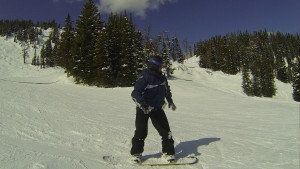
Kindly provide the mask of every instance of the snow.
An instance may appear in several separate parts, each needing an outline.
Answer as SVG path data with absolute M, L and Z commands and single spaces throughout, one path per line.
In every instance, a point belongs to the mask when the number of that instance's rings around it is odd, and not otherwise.
M 140 167 L 131 165 L 128 161 L 134 129 L 135 111 L 135 105 L 131 99 L 130 94 L 133 88 L 121 88 L 105 89 L 73 84 L 72 79 L 66 77 L 63 70 L 59 68 L 41 69 L 22 62 L 22 47 L 11 39 L 0 38 L 0 165 L 0 169 L 94 169 L 111 169 L 131 169 Z M 300 144 L 299 131 L 299 116 L 300 108 L 299 103 L 292 101 L 292 88 L 290 84 L 286 84 L 276 81 L 278 95 L 274 98 L 267 98 L 247 97 L 243 92 L 241 86 L 241 75 L 228 75 L 199 68 L 197 62 L 198 58 L 194 57 L 186 61 L 183 65 L 174 63 L 175 71 L 175 78 L 169 81 L 173 95 L 173 99 L 177 107 L 177 111 L 166 110 L 175 141 L 177 158 L 181 158 L 191 155 L 196 155 L 199 159 L 199 163 L 184 168 L 223 169 L 298 169 Z M 157 132 L 149 121 L 149 133 L 146 140 L 144 156 L 149 157 L 160 157 L 161 141 Z M 113 165 L 105 163 L 101 158 L 105 155 L 112 155 L 121 161 Z M 160 167 L 142 167 L 146 168 L 162 168 Z M 33 48 L 29 56 L 33 56 Z

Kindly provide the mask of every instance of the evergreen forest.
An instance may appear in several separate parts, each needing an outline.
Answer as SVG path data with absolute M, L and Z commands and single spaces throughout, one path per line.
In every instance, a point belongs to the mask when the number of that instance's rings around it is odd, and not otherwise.
M 21 43 L 24 49 L 23 52 L 24 64 L 28 54 L 26 51 L 30 45 L 34 46 L 35 50 L 31 63 L 42 68 L 58 66 L 64 68 L 67 75 L 72 76 L 77 84 L 83 84 L 101 87 L 128 87 L 133 86 L 141 70 L 146 67 L 147 61 L 150 57 L 158 55 L 164 58 L 166 67 L 166 75 L 169 77 L 173 75 L 172 62 L 184 63 L 185 59 L 191 57 L 192 53 L 191 48 L 185 45 L 175 36 L 171 36 L 166 32 L 162 32 L 154 37 L 151 37 L 151 26 L 147 27 L 143 32 L 137 29 L 134 24 L 131 16 L 124 11 L 123 13 L 111 13 L 106 21 L 103 20 L 93 0 L 87 0 L 83 7 L 80 15 L 74 22 L 69 14 L 66 16 L 65 23 L 62 28 L 56 23 L 54 19 L 46 22 L 39 22 L 35 23 L 30 20 L 0 20 L 0 36 L 13 37 L 16 43 Z M 240 73 L 242 74 L 242 86 L 245 93 L 249 96 L 268 97 L 272 97 L 276 95 L 276 91 L 275 78 L 284 83 L 291 83 L 293 87 L 293 97 L 295 101 L 300 101 L 300 38 L 298 34 L 284 34 L 280 32 L 272 33 L 265 30 L 251 33 L 247 32 L 232 33 L 224 36 L 215 36 L 207 40 L 198 42 L 194 47 L 194 53 L 199 59 L 199 66 L 204 68 L 222 72 L 233 75 Z M 51 28 L 51 32 L 47 41 L 41 41 L 42 31 Z M 187 48 L 183 51 L 181 46 Z M 38 50 L 38 46 L 42 47 Z
M 276 95 L 276 90 L 275 79 L 277 79 L 284 83 L 293 83 L 293 96 L 296 101 L 299 101 L 300 92 L 299 88 L 300 84 L 300 74 L 299 70 L 300 58 L 300 39 L 299 35 L 285 34 L 279 32 L 271 33 L 266 30 L 262 30 L 254 33 L 245 32 L 233 33 L 223 36 L 216 36 L 209 39 L 209 40 L 198 42 L 196 46 L 195 53 L 199 58 L 199 67 L 206 68 L 216 71 L 221 71 L 227 74 L 234 75 L 238 73 L 242 73 L 242 85 L 244 92 L 249 96 L 268 97 L 272 97 Z

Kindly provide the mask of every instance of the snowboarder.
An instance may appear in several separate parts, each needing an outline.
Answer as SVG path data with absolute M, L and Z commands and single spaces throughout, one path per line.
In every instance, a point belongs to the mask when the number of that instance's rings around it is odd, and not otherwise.
M 148 59 L 148 68 L 143 70 L 139 78 L 136 82 L 134 88 L 131 95 L 133 99 L 137 106 L 136 111 L 135 131 L 134 136 L 132 139 L 132 146 L 131 150 L 132 160 L 140 164 L 142 154 L 144 150 L 144 142 L 148 132 L 148 119 L 150 118 L 154 126 L 160 135 L 162 139 L 162 152 L 164 156 L 168 162 L 175 162 L 175 155 L 174 142 L 167 117 L 163 109 L 166 104 L 165 99 L 166 99 L 168 103 L 168 107 L 175 111 L 176 107 L 172 100 L 172 96 L 168 82 L 165 76 L 163 75 L 162 70 L 164 63 L 162 58 L 158 56 Z

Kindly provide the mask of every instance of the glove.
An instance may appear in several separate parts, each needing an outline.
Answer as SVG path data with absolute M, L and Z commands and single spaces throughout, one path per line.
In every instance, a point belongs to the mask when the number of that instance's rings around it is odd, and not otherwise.
M 141 102 L 139 107 L 142 111 L 143 109 L 144 114 L 149 114 L 150 110 L 151 112 L 150 107 L 147 103 L 143 102 L 142 103 Z
M 140 108 L 143 109 L 148 109 L 149 107 L 149 105 L 147 103 L 143 102 L 141 103 L 140 104 Z
M 173 102 L 169 102 L 168 105 L 168 107 L 172 109 L 174 112 L 176 110 L 176 106 Z

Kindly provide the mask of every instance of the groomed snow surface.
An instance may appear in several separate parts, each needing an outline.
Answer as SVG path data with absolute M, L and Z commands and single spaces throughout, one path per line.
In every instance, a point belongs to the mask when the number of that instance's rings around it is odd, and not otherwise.
M 131 141 L 134 132 L 135 106 L 130 95 L 133 88 L 121 88 L 105 89 L 73 84 L 72 79 L 66 77 L 63 70 L 59 68 L 41 70 L 28 64 L 23 65 L 22 54 L 22 47 L 11 39 L 0 38 L 0 169 L 116 169 L 149 168 L 129 164 Z M 273 98 L 267 98 L 247 97 L 243 92 L 241 86 L 241 74 L 233 76 L 200 68 L 197 63 L 198 58 L 190 58 L 184 65 L 174 64 L 175 70 L 174 78 L 169 80 L 177 110 L 173 111 L 166 109 L 167 114 L 175 141 L 177 159 L 192 155 L 196 155 L 199 159 L 199 163 L 189 166 L 167 168 L 240 169 L 299 169 L 299 131 L 299 103 L 292 101 L 292 88 L 290 84 L 284 84 L 276 81 L 278 95 Z M 149 120 L 149 133 L 146 141 L 144 154 L 145 158 L 160 156 L 161 146 L 160 137 Z M 119 159 L 119 163 L 109 164 L 101 159 L 105 155 L 111 155 Z M 28 52 L 33 57 L 33 48 Z

